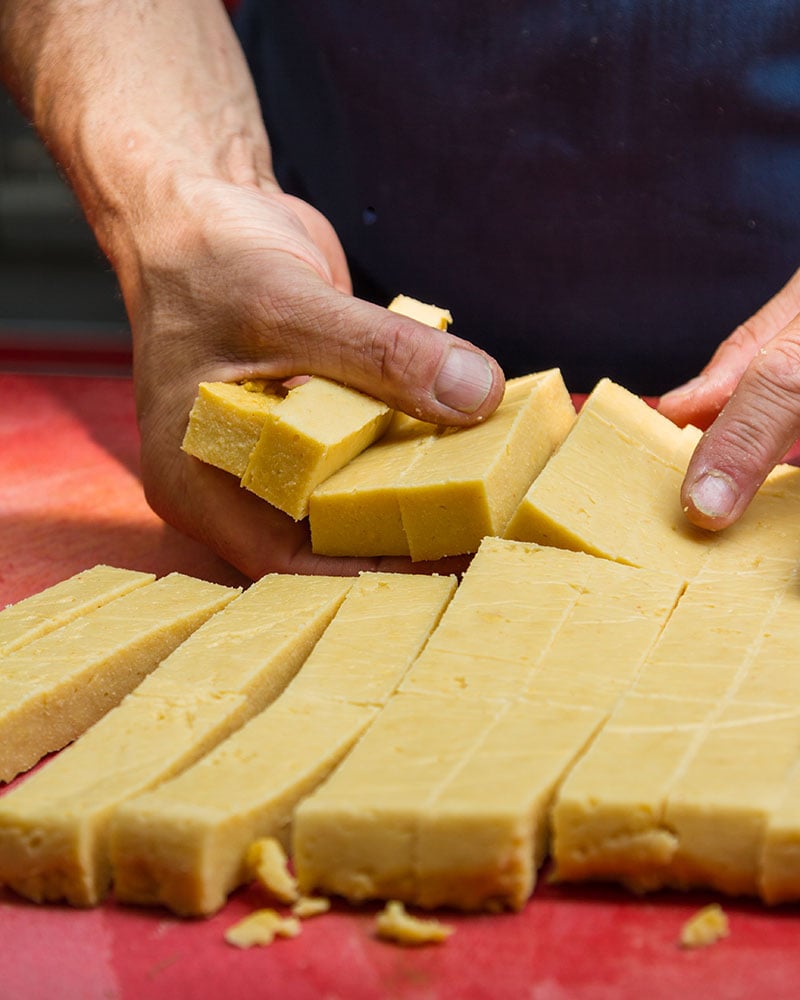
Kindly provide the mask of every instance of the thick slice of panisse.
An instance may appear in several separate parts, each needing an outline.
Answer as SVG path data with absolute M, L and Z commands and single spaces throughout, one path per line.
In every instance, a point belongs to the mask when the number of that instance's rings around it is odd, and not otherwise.
M 520 907 L 533 888 L 536 866 L 546 850 L 549 805 L 560 778 L 605 719 L 620 690 L 634 679 L 684 586 L 681 579 L 575 553 L 487 537 L 482 544 L 444 616 L 394 697 L 331 777 L 297 807 L 293 833 L 295 867 L 302 892 L 317 888 L 353 899 L 398 898 L 425 906 L 450 905 L 466 908 Z
M 283 396 L 266 390 L 261 382 L 236 383 L 204 382 L 199 385 L 198 394 L 192 408 L 182 444 L 183 450 L 207 463 L 231 473 L 239 478 L 243 476 L 251 453 L 257 443 L 267 415 Z
M 0 656 L 9 653 L 87 613 L 155 579 L 155 575 L 98 564 L 46 589 L 0 610 Z
M 112 849 L 116 898 L 136 903 L 161 903 L 182 914 L 208 914 L 223 905 L 229 892 L 248 877 L 246 858 L 249 845 L 260 837 L 279 836 L 286 841 L 292 813 L 298 800 L 309 793 L 343 757 L 377 715 L 424 644 L 456 586 L 453 578 L 366 573 L 355 583 L 337 615 L 292 683 L 278 700 L 182 775 L 120 806 L 113 821 Z
M 64 899 L 75 905 L 94 905 L 107 892 L 110 876 L 108 826 L 114 806 L 181 771 L 279 695 L 297 670 L 335 613 L 351 584 L 351 579 L 273 575 L 262 578 L 183 643 L 120 704 L 46 766 L 0 800 L 0 881 L 33 900 Z
M 800 558 L 800 537 L 794 528 L 800 515 L 800 470 L 782 466 L 770 476 L 738 523 L 722 533 L 703 532 L 689 524 L 680 505 L 680 489 L 689 460 L 701 433 L 694 427 L 679 429 L 640 398 L 605 378 L 599 382 L 584 404 L 569 435 L 524 496 L 505 532 L 506 537 L 588 552 L 618 561 L 693 577 L 708 559 L 718 568 L 736 569 L 742 561 L 765 555 Z
M 431 445 L 442 429 L 396 412 L 385 435 L 315 489 L 309 501 L 309 521 L 313 550 L 320 554 L 339 556 L 409 555 L 409 546 L 403 527 L 398 494 L 398 484 L 405 473 Z
M 508 382 L 503 402 L 487 420 L 480 424 L 439 435 L 403 475 L 398 486 L 400 513 L 412 560 L 429 560 L 476 551 L 483 537 L 502 534 L 526 490 L 567 434 L 575 419 L 575 411 L 559 370 L 554 369 Z
M 115 705 L 200 625 L 231 600 L 239 591 L 178 574 L 173 574 L 136 589 L 3 657 L 0 679 L 0 780 L 7 781 L 30 767 L 50 751 L 57 750 L 81 734 Z
M 401 294 L 394 297 L 387 308 L 391 311 L 415 320 L 436 329 L 445 331 L 453 321 L 450 311 L 434 305 L 421 302 L 409 296 Z
M 314 488 L 383 434 L 391 419 L 392 411 L 386 404 L 356 390 L 317 376 L 295 387 L 267 413 L 258 442 L 252 451 L 241 484 L 298 521 L 307 515 L 309 498 Z
M 680 487 L 688 454 L 686 435 L 641 399 L 605 378 L 597 385 L 584 404 L 568 437 L 528 490 L 506 529 L 506 537 L 583 551 L 630 564 L 693 576 L 705 558 L 711 536 L 689 525 L 680 507 Z
M 408 417 L 394 423 L 387 436 L 315 490 L 309 503 L 313 550 L 326 555 L 410 555 L 416 561 L 474 552 L 484 536 L 501 534 L 522 495 L 567 434 L 575 419 L 575 412 L 559 371 L 551 370 L 508 381 L 503 402 L 487 421 L 470 428 L 440 430 Z
M 708 886 L 730 893 L 758 893 L 764 833 L 770 815 L 780 805 L 784 788 L 800 753 L 800 705 L 785 698 L 787 690 L 784 677 L 794 659 L 786 656 L 787 640 L 800 624 L 795 561 L 766 558 L 734 575 L 714 571 L 710 565 L 690 584 L 639 675 L 632 692 L 620 702 L 606 726 L 563 783 L 553 811 L 554 857 L 559 877 L 571 880 L 589 878 L 618 879 L 636 888 Z

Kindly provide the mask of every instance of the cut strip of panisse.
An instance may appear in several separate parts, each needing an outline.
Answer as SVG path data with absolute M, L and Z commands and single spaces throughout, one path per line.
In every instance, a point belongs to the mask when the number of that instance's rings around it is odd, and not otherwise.
M 442 428 L 396 412 L 385 435 L 315 489 L 309 500 L 309 521 L 313 550 L 319 554 L 363 557 L 383 555 L 409 556 L 410 552 L 402 521 L 397 487 L 404 473 L 431 444 Z
M 175 573 L 136 589 L 3 657 L 0 681 L 0 780 L 7 781 L 35 764 L 40 758 L 72 741 L 113 707 L 200 625 L 237 595 L 238 591 Z
M 181 771 L 278 696 L 297 670 L 335 613 L 352 583 L 352 579 L 272 575 L 262 578 L 182 644 L 121 703 L 60 755 L 0 800 L 0 882 L 36 901 L 63 899 L 80 906 L 96 904 L 108 889 L 110 874 L 108 827 L 114 806 Z
M 630 683 L 658 636 L 684 585 L 678 577 L 623 566 L 583 554 L 488 538 L 482 544 L 437 629 L 393 698 L 331 777 L 297 807 L 293 831 L 294 861 L 301 892 L 318 889 L 352 899 L 395 898 L 428 907 L 450 905 L 467 909 L 521 906 L 532 890 L 537 866 L 545 851 L 549 803 L 562 776 L 605 719 L 620 687 Z M 559 665 L 578 656 L 582 673 L 596 680 L 585 688 L 570 675 L 558 686 Z
M 245 383 L 205 382 L 199 385 L 198 394 L 192 408 L 182 444 L 183 450 L 197 458 L 241 478 L 244 474 L 251 454 L 258 441 L 267 415 L 282 398 L 280 394 L 266 390 L 263 383 L 254 381 Z
M 399 485 L 399 502 L 402 521 L 412 561 L 429 560 L 476 551 L 483 537 L 502 535 L 522 496 L 575 422 L 575 411 L 559 370 L 554 369 L 508 382 L 503 402 L 486 422 L 467 428 L 448 431 L 436 437 L 404 474 Z
M 800 753 L 800 705 L 781 702 L 780 686 L 770 692 L 764 679 L 791 667 L 785 656 L 785 641 L 770 642 L 771 635 L 796 633 L 800 620 L 794 560 L 765 559 L 733 576 L 707 568 L 691 583 L 629 694 L 625 697 L 591 747 L 563 782 L 553 811 L 554 855 L 558 876 L 566 880 L 597 878 L 620 880 L 639 890 L 668 886 L 710 886 L 729 893 L 758 893 L 765 830 Z M 715 608 L 713 594 L 722 595 Z
M 307 515 L 309 498 L 314 488 L 347 463 L 383 434 L 391 421 L 392 411 L 385 403 L 352 389 L 318 376 L 314 376 L 295 387 L 267 413 L 259 439 L 251 454 L 241 482 L 248 489 L 298 521 Z
M 556 454 L 532 483 L 508 525 L 506 537 L 577 550 L 633 565 L 692 575 L 706 558 L 710 536 L 689 525 L 680 507 L 680 488 L 687 455 L 687 436 L 638 397 L 605 378 L 596 386 L 581 409 L 572 430 Z
M 575 420 L 574 408 L 559 371 L 555 369 L 508 381 L 503 402 L 487 421 L 469 428 L 440 430 L 410 418 L 392 428 L 387 436 L 314 491 L 310 503 L 310 525 L 314 550 L 323 555 L 409 555 L 417 561 L 474 552 L 484 536 L 502 534 L 523 493 L 563 440 Z
M 338 613 L 301 670 L 280 698 L 190 769 L 151 792 L 131 800 L 118 809 L 113 824 L 112 848 L 116 897 L 127 902 L 164 904 L 183 915 L 209 914 L 223 905 L 229 892 L 248 877 L 246 858 L 249 845 L 265 835 L 287 838 L 292 812 L 299 799 L 310 792 L 336 765 L 376 717 L 419 652 L 456 587 L 453 578 L 364 573 L 354 585 Z
M 0 610 L 0 656 L 7 654 L 91 611 L 155 579 L 155 575 L 99 564 Z
M 694 427 L 679 429 L 640 398 L 607 379 L 602 379 L 587 398 L 569 435 L 526 493 L 504 533 L 506 537 L 583 551 L 624 563 L 682 574 L 688 579 L 696 575 L 708 559 L 718 568 L 736 569 L 741 561 L 764 555 L 800 558 L 800 538 L 795 527 L 800 516 L 800 470 L 782 465 L 766 481 L 739 522 L 722 533 L 705 532 L 690 526 L 680 506 L 680 490 L 686 467 L 701 433 Z
M 452 324 L 453 318 L 450 312 L 437 306 L 421 302 L 407 295 L 399 294 L 393 298 L 387 308 L 391 311 L 415 320 L 436 329 L 444 331 Z

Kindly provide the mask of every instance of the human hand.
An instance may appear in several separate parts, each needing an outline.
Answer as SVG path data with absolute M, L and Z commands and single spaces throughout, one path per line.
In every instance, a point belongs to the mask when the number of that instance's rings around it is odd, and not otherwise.
M 167 521 L 201 541 L 253 578 L 270 571 L 353 573 L 362 568 L 411 568 L 409 562 L 318 558 L 311 554 L 307 529 L 240 488 L 235 479 L 184 454 L 179 447 L 199 381 L 260 377 L 281 382 L 295 375 L 319 374 L 349 384 L 425 420 L 462 426 L 488 417 L 503 395 L 503 376 L 495 362 L 467 343 L 353 298 L 342 248 L 328 222 L 311 207 L 284 194 L 277 185 L 257 94 L 225 9 L 219 0 L 141 0 L 137 4 L 79 3 L 32 4 L 27 0 L 3 0 L 0 22 L 0 76 L 29 115 L 68 176 L 98 240 L 116 270 L 131 324 L 144 486 L 153 508 Z
M 800 435 L 800 270 L 776 296 L 721 344 L 701 374 L 685 385 L 662 396 L 658 409 L 681 426 L 690 422 L 706 430 L 688 466 L 681 493 L 682 504 L 689 520 L 699 527 L 716 530 L 727 527 L 740 517 L 765 478 Z
M 254 579 L 269 571 L 352 573 L 365 569 L 453 571 L 464 567 L 464 560 L 449 560 L 433 566 L 402 559 L 352 560 L 313 556 L 308 529 L 241 488 L 232 477 L 181 452 L 180 445 L 198 382 L 259 377 L 280 382 L 297 375 L 319 374 L 350 384 L 422 419 L 463 426 L 489 415 L 503 394 L 503 378 L 496 364 L 480 351 L 449 334 L 432 329 L 352 297 L 344 255 L 330 224 L 310 206 L 281 192 L 273 183 L 241 185 L 209 178 L 195 179 L 174 191 L 164 218 L 137 240 L 137 265 L 119 271 L 134 334 L 134 370 L 142 451 L 142 476 L 149 503 L 167 522 L 203 542 Z

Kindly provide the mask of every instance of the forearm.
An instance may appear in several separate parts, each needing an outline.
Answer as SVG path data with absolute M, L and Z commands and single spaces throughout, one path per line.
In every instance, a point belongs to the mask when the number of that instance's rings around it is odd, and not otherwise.
M 187 195 L 175 189 L 189 178 L 211 176 L 245 185 L 273 186 L 269 149 L 253 87 L 237 41 L 219 0 L 5 0 L 0 7 L 0 71 L 6 84 L 35 125 L 69 179 L 102 246 L 118 270 L 135 267 L 136 245 L 173 200 Z

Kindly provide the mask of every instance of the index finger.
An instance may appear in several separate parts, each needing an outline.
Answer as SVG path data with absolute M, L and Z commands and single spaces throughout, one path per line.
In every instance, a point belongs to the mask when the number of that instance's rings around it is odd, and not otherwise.
M 756 354 L 748 366 L 731 398 L 699 443 L 689 464 L 682 489 L 681 499 L 687 518 L 697 526 L 712 530 L 720 530 L 735 522 L 743 513 L 769 472 L 783 457 L 800 434 L 800 316 L 796 318 Z

